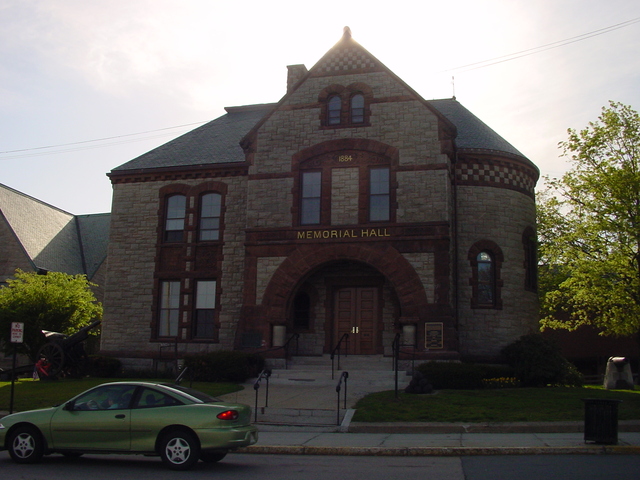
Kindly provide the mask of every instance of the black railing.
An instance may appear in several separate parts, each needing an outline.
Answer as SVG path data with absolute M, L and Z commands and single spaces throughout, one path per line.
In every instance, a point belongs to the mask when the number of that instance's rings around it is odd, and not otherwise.
M 264 408 L 268 407 L 269 387 L 269 379 L 271 375 L 271 369 L 263 369 L 259 376 L 254 384 L 255 396 L 254 422 L 257 422 L 258 406 L 258 393 L 262 379 L 266 379 L 266 388 L 265 403 Z
M 336 387 L 337 397 L 337 423 L 338 427 L 341 423 L 340 418 L 340 395 L 341 387 L 344 380 L 344 408 L 346 411 L 347 405 L 347 380 L 349 376 L 348 372 L 343 372 L 340 377 L 340 379 Z
M 290 345 L 295 338 L 296 343 L 295 350 L 297 356 L 299 349 L 299 334 L 295 333 L 286 341 L 282 347 L 284 349 L 285 355 L 285 369 L 288 369 L 288 361 L 291 355 L 290 355 L 289 351 Z
M 299 334 L 297 333 L 292 334 L 283 345 L 262 350 L 258 350 L 254 353 L 263 354 L 270 352 L 274 352 L 280 350 L 284 350 L 285 369 L 288 369 L 288 361 L 291 356 L 290 350 L 293 340 L 297 341 L 296 342 L 295 347 L 295 353 L 297 356 L 299 349 Z
M 395 378 L 395 397 L 398 398 L 398 370 L 400 347 L 400 340 L 401 334 L 397 332 L 392 343 L 393 361 L 393 367 Z
M 400 343 L 400 339 L 402 338 L 402 334 L 397 332 L 392 343 L 393 361 L 393 368 L 395 375 L 395 397 L 398 398 L 398 381 L 399 361 L 401 353 L 411 354 L 411 364 L 412 376 L 415 369 L 415 356 L 416 344 L 410 344 L 411 348 L 412 347 L 410 351 L 402 350 L 402 346 L 408 346 Z
M 340 370 L 340 365 L 341 345 L 344 340 L 347 345 L 345 352 L 345 357 L 348 353 L 348 349 L 349 335 L 348 333 L 344 333 L 332 351 L 330 356 L 332 363 L 332 379 L 334 379 L 334 359 L 337 354 L 337 369 Z

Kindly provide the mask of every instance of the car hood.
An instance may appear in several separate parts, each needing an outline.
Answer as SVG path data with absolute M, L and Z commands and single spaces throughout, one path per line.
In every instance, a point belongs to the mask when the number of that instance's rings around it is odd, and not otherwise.
M 27 421 L 31 423 L 37 423 L 43 421 L 48 421 L 52 415 L 59 407 L 50 407 L 44 409 L 32 410 L 11 414 L 4 417 L 0 418 L 0 423 L 6 427 L 22 421 Z

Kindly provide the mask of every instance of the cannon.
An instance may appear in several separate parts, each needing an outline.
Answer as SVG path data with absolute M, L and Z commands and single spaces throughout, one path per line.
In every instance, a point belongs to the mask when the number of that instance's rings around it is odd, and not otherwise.
M 37 356 L 38 360 L 35 366 L 40 376 L 45 375 L 52 378 L 62 374 L 67 374 L 72 375 L 77 372 L 82 363 L 86 358 L 86 354 L 84 350 L 83 343 L 88 337 L 90 331 L 100 325 L 101 320 L 97 320 L 82 328 L 75 333 L 69 336 L 56 332 L 42 331 L 47 342 L 39 349 Z

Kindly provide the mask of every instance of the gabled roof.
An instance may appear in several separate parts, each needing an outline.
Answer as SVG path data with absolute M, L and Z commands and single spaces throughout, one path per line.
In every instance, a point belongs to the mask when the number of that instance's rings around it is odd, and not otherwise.
M 75 216 L 4 185 L 0 184 L 0 211 L 20 244 L 36 269 L 40 268 L 52 271 L 58 271 L 70 274 L 86 274 L 90 279 L 106 256 L 110 214 Z M 89 258 L 90 264 L 84 261 Z
M 242 146 L 250 145 L 252 136 L 277 108 L 308 78 L 360 73 L 385 72 L 402 85 L 407 91 L 434 113 L 455 137 L 456 148 L 460 151 L 481 153 L 504 154 L 532 164 L 515 148 L 454 99 L 433 100 L 427 101 L 352 38 L 347 26 L 342 38 L 309 70 L 289 90 L 280 101 L 276 103 L 226 108 L 227 114 L 216 119 L 112 170 L 110 175 L 125 174 L 149 169 L 191 167 L 246 162 Z

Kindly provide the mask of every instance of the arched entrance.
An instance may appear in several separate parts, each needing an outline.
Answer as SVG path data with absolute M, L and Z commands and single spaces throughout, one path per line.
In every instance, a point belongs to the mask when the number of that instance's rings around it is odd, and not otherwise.
M 322 247 L 301 246 L 284 261 L 274 274 L 262 298 L 262 310 L 271 324 L 286 324 L 288 330 L 296 331 L 304 335 L 303 347 L 311 354 L 328 353 L 344 333 L 350 333 L 349 349 L 351 354 L 384 354 L 405 317 L 414 320 L 425 310 L 427 299 L 422 283 L 412 266 L 397 250 L 388 245 L 362 246 L 335 245 Z M 296 308 L 309 304 L 309 311 Z

